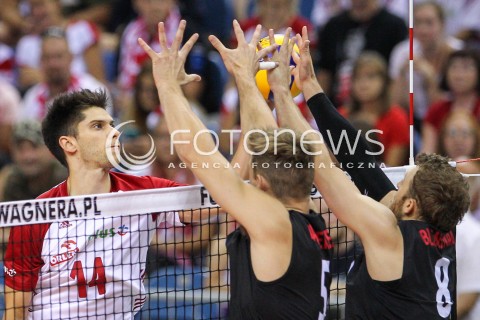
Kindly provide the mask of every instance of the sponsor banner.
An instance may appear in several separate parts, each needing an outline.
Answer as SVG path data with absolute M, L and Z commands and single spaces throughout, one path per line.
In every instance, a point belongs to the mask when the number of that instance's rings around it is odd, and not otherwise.
M 141 190 L 81 196 L 66 197 L 39 199 L 22 201 L 0 202 L 0 227 L 6 227 L 29 224 L 60 222 L 68 224 L 64 221 L 83 219 L 124 216 L 139 214 L 146 214 L 218 207 L 217 203 L 211 197 L 205 187 L 198 185 L 193 186 Z M 402 178 L 408 166 L 385 169 L 387 174 L 395 184 Z M 321 197 L 317 189 L 313 187 L 311 197 Z

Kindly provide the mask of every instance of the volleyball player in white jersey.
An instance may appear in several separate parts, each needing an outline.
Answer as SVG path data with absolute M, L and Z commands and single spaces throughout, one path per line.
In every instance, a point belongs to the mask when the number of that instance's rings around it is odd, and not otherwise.
M 158 223 L 166 221 L 174 222 L 173 213 L 152 214 L 112 217 L 28 225 L 12 227 L 5 257 L 5 296 L 6 310 L 3 319 L 132 319 L 135 313 L 139 311 L 146 299 L 143 283 L 147 250 Z M 106 111 L 107 97 L 104 91 L 95 92 L 86 89 L 61 95 L 55 99 L 42 124 L 42 131 L 46 145 L 59 161 L 69 169 L 69 175 L 67 180 L 43 194 L 38 198 L 48 198 L 64 196 L 73 196 L 179 186 L 176 182 L 152 177 L 139 177 L 111 172 L 112 165 L 107 156 L 107 148 L 113 148 L 120 133 L 114 131 L 111 145 L 106 146 L 107 139 L 114 129 L 112 117 Z

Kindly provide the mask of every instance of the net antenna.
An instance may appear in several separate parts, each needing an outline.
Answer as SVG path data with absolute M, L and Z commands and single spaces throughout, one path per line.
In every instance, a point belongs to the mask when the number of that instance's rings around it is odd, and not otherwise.
M 413 21 L 413 0 L 409 0 L 409 52 L 410 50 L 409 57 L 409 117 L 410 142 L 409 161 L 409 165 L 411 166 L 415 165 L 414 156 L 414 104 L 413 81 Z

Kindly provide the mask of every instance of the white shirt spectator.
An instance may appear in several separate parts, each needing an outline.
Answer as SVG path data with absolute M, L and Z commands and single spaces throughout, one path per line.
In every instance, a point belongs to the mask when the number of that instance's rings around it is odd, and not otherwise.
M 469 213 L 467 213 L 462 221 L 457 227 L 456 241 L 457 261 L 457 294 L 472 292 L 480 292 L 480 254 L 478 254 L 480 243 L 480 223 Z M 466 320 L 476 320 L 480 319 L 480 299 L 478 299 L 476 303 L 467 316 L 461 319 Z
M 15 82 L 14 67 L 15 62 L 14 53 L 14 49 L 2 43 L 0 43 L 0 79 L 3 79 L 12 84 L 16 83 Z
M 7 124 L 13 125 L 17 121 L 20 110 L 20 96 L 17 90 L 12 85 L 7 82 L 0 79 L 0 125 Z
M 88 69 L 84 57 L 84 52 L 99 41 L 99 33 L 97 28 L 93 23 L 83 20 L 78 20 L 68 24 L 65 31 L 68 45 L 73 56 L 73 60 L 71 66 L 71 71 L 76 74 L 87 73 Z M 42 40 L 39 35 L 27 35 L 21 38 L 17 46 L 16 55 L 16 62 L 21 67 L 39 68 L 41 55 L 41 44 Z
M 48 103 L 55 97 L 50 97 L 49 89 L 45 83 L 39 83 L 28 90 L 25 95 L 22 101 L 22 111 L 21 115 L 23 119 L 30 119 L 32 118 L 41 121 L 46 114 Z M 70 79 L 70 83 L 67 91 L 69 92 L 81 89 L 89 89 L 93 91 L 100 89 L 107 90 L 104 85 L 89 74 L 80 74 L 78 75 L 72 75 Z M 107 111 L 112 114 L 111 106 Z
M 446 14 L 446 31 L 448 35 L 457 35 L 460 31 L 471 29 L 475 30 L 480 31 L 480 1 L 476 0 L 435 0 L 442 5 Z

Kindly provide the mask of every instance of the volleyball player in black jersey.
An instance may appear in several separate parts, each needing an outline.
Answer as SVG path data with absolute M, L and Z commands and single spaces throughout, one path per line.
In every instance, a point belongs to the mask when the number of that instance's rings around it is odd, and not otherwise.
M 373 165 L 376 161 L 368 155 L 365 141 L 361 140 L 353 155 L 344 146 L 335 156 L 342 163 L 358 188 L 372 199 L 357 193 L 355 197 L 348 196 L 350 190 L 332 182 L 330 190 L 320 190 L 331 209 L 341 221 L 358 234 L 365 250 L 355 260 L 347 276 L 346 319 L 456 319 L 455 299 L 456 295 L 455 227 L 462 218 L 469 206 L 468 186 L 461 174 L 447 162 L 446 158 L 436 155 L 420 155 L 417 159 L 417 165 L 409 169 L 397 190 L 378 166 Z M 343 130 L 353 142 L 357 132 L 335 109 L 323 92 L 315 77 L 308 47 L 306 28 L 297 38 L 301 54 L 297 60 L 296 81 L 303 91 L 305 98 L 323 136 L 329 131 L 333 141 L 338 141 Z M 334 179 L 326 174 L 321 174 L 323 178 Z M 380 205 L 378 200 L 388 206 Z
M 330 281 L 329 266 L 332 244 L 322 217 L 309 212 L 310 202 L 310 191 L 313 183 L 314 169 L 308 164 L 313 162 L 313 156 L 306 151 L 314 151 L 309 145 L 301 146 L 301 134 L 277 133 L 275 142 L 274 128 L 276 124 L 266 103 L 255 84 L 254 77 L 259 65 L 259 58 L 275 50 L 275 46 L 256 52 L 261 28 L 257 27 L 252 40 L 248 44 L 238 23 L 234 20 L 234 28 L 239 46 L 233 50 L 226 49 L 215 36 L 209 37 L 213 45 L 220 52 L 227 68 L 235 78 L 239 93 L 242 112 L 242 130 L 251 128 L 249 124 L 265 118 L 263 132 L 250 133 L 247 140 L 249 150 L 255 152 L 251 159 L 251 184 L 246 184 L 218 151 L 210 134 L 205 133 L 205 127 L 191 109 L 181 90 L 181 84 L 199 80 L 199 75 L 187 75 L 184 70 L 184 62 L 198 35 L 192 36 L 180 50 L 180 46 L 186 22 L 182 20 L 171 48 L 167 45 L 163 22 L 159 26 L 160 53 L 156 53 L 143 41 L 139 41 L 152 60 L 154 76 L 164 114 L 170 133 L 176 132 L 175 139 L 184 143 L 174 145 L 180 158 L 189 166 L 200 181 L 204 184 L 218 204 L 234 217 L 242 227 L 228 236 L 228 248 L 230 255 L 231 282 L 230 319 L 325 319 Z M 239 150 L 245 158 L 242 141 Z

